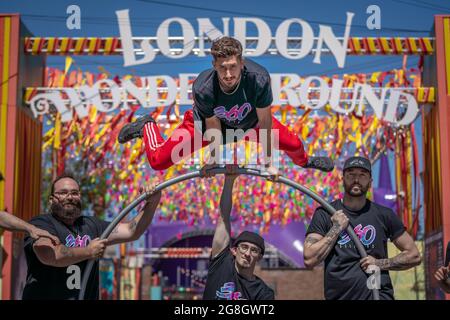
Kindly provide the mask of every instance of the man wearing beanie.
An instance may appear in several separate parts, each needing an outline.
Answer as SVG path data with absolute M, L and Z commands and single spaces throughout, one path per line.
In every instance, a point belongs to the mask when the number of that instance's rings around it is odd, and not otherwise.
M 274 291 L 269 287 L 258 277 L 254 273 L 256 263 L 262 259 L 265 250 L 264 239 L 256 233 L 245 231 L 240 234 L 231 245 L 231 231 L 230 216 L 232 205 L 232 188 L 237 175 L 226 175 L 223 189 L 220 201 L 220 216 L 218 220 L 213 240 L 211 256 L 207 279 L 203 299 L 208 300 L 274 300 Z
M 306 267 L 312 268 L 324 261 L 324 291 L 326 300 L 342 299 L 347 300 L 372 300 L 373 283 L 368 284 L 368 273 L 376 272 L 374 276 L 379 278 L 374 282 L 379 285 L 380 300 L 394 300 L 393 288 L 389 274 L 389 270 L 405 270 L 418 265 L 421 261 L 421 257 L 412 237 L 408 234 L 402 222 L 392 210 L 370 201 L 366 196 L 372 182 L 371 162 L 367 159 L 362 157 L 352 157 L 346 160 L 343 170 L 344 198 L 330 203 L 337 211 L 332 217 L 321 207 L 316 210 L 307 232 L 304 247 L 304 262 Z M 368 254 L 366 258 L 361 258 L 353 242 L 345 230 L 350 223 Z M 389 238 L 402 253 L 388 259 L 387 244 Z

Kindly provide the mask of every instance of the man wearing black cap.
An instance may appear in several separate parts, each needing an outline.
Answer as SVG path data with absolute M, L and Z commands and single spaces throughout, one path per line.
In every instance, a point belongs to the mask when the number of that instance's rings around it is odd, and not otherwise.
M 372 299 L 371 282 L 365 272 L 380 271 L 375 274 L 378 278 L 375 283 L 380 284 L 380 299 L 394 299 L 394 293 L 388 270 L 405 270 L 420 264 L 421 258 L 417 247 L 401 221 L 392 210 L 377 204 L 367 199 L 366 195 L 372 183 L 371 164 L 368 159 L 361 157 L 351 157 L 345 161 L 343 172 L 344 198 L 330 203 L 338 211 L 332 217 L 321 207 L 316 210 L 307 232 L 304 247 L 304 262 L 306 267 L 312 268 L 324 261 L 325 265 L 324 273 L 325 277 L 324 286 L 326 299 L 367 300 Z M 368 253 L 368 257 L 361 259 L 355 246 L 345 230 L 350 223 Z M 392 258 L 388 258 L 387 244 L 389 238 L 402 253 Z
M 220 202 L 220 210 L 221 214 L 218 220 L 213 240 L 210 264 L 208 270 L 208 275 L 205 289 L 203 299 L 208 300 L 274 300 L 274 291 L 270 288 L 258 277 L 254 273 L 256 263 L 262 259 L 265 249 L 264 239 L 256 233 L 245 231 L 238 236 L 230 247 L 231 239 L 230 232 L 231 234 L 230 214 L 232 206 L 232 190 L 234 182 L 237 176 L 233 175 L 226 175 Z

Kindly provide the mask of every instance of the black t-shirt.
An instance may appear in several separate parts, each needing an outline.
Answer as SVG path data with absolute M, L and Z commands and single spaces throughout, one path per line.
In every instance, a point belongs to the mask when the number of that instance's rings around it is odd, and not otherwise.
M 210 260 L 206 285 L 203 297 L 204 300 L 274 300 L 274 291 L 263 282 L 259 277 L 255 276 L 255 280 L 249 280 L 240 275 L 236 270 L 235 265 L 235 258 L 231 253 L 229 247 L 227 247 L 215 257 Z
M 78 299 L 79 289 L 74 288 L 76 281 L 73 277 L 78 273 L 77 269 L 79 268 L 80 281 L 87 263 L 87 260 L 78 263 L 74 266 L 64 267 L 53 267 L 41 263 L 34 252 L 33 247 L 35 240 L 28 236 L 24 242 L 24 248 L 28 269 L 26 282 L 23 293 L 22 299 L 27 300 L 43 299 L 60 300 L 69 300 Z M 110 222 L 102 221 L 94 217 L 82 216 L 75 221 L 74 225 L 69 228 L 64 224 L 49 214 L 45 214 L 32 218 L 30 223 L 58 237 L 62 244 L 68 247 L 86 247 L 92 239 L 99 238 Z M 93 266 L 86 290 L 85 295 L 85 300 L 95 300 L 99 299 L 99 267 L 97 261 Z
M 324 286 L 326 299 L 365 300 L 372 300 L 372 292 L 367 286 L 368 275 L 362 269 L 359 262 L 361 258 L 353 242 L 344 230 L 340 235 L 334 247 L 325 260 L 325 273 Z M 401 235 L 406 229 L 401 221 L 392 210 L 367 200 L 365 205 L 360 211 L 352 211 L 342 205 L 341 199 L 330 203 L 337 210 L 343 209 L 355 231 L 356 235 L 360 238 L 367 253 L 377 259 L 388 259 L 387 244 L 388 239 L 394 240 Z M 315 233 L 325 236 L 332 226 L 331 216 L 320 206 L 315 213 L 306 234 Z M 380 299 L 394 299 L 392 285 L 388 271 L 381 270 L 381 282 Z
M 271 85 L 270 76 L 266 69 L 260 65 L 248 59 L 245 59 L 240 83 L 234 94 L 225 94 L 220 87 L 217 73 L 213 68 L 200 73 L 193 84 L 194 112 L 194 119 L 202 122 L 203 133 L 206 128 L 204 119 L 209 118 L 215 115 L 221 120 L 223 133 L 227 129 L 238 129 L 247 130 L 255 127 L 258 121 L 257 113 L 255 108 L 264 108 L 270 106 L 273 100 Z

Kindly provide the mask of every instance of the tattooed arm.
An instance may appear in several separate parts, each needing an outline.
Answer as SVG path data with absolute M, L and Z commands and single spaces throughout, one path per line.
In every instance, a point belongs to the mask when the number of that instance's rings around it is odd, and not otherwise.
M 10 231 L 18 231 L 27 232 L 32 238 L 36 240 L 41 237 L 45 237 L 50 239 L 57 244 L 58 240 L 57 237 L 53 236 L 47 231 L 39 228 L 13 215 L 6 212 L 0 211 L 0 227 Z
M 84 260 L 100 258 L 103 254 L 105 249 L 107 240 L 100 240 L 97 238 L 91 241 L 87 247 L 83 247 L 69 248 L 62 244 L 55 245 L 49 238 L 39 238 L 33 245 L 33 249 L 37 257 L 43 264 L 55 267 L 66 267 Z
M 394 245 L 402 252 L 395 257 L 388 259 L 379 259 L 377 264 L 381 270 L 405 270 L 416 266 L 421 263 L 421 257 L 418 249 L 414 241 L 410 235 L 405 231 L 404 233 L 393 241 Z
M 376 259 L 371 256 L 364 258 L 360 261 L 362 269 L 365 270 L 367 269 L 369 265 L 374 265 L 378 266 L 382 270 L 391 270 L 395 271 L 402 270 L 406 270 L 416 266 L 421 263 L 421 257 L 418 249 L 414 241 L 410 235 L 405 231 L 404 233 L 393 241 L 394 245 L 401 251 L 397 256 L 387 259 Z
M 341 232 L 347 228 L 349 221 L 347 217 L 342 210 L 338 210 L 331 218 L 333 225 L 325 236 L 315 233 L 309 234 L 305 240 L 304 245 L 304 263 L 306 267 L 311 269 L 325 260 L 328 255 L 334 246 Z
M 33 228 L 37 228 L 36 227 L 32 225 L 13 215 L 6 212 L 0 211 L 0 228 L 3 228 L 9 231 L 19 231 L 32 233 L 29 231 Z
M 108 238 L 108 242 L 107 245 L 111 245 L 121 243 L 137 240 L 143 234 L 150 224 L 152 220 L 161 197 L 161 192 L 152 193 L 157 184 L 153 184 L 145 188 L 145 191 L 151 194 L 147 199 L 145 205 L 138 215 L 131 220 L 127 222 L 118 224 Z

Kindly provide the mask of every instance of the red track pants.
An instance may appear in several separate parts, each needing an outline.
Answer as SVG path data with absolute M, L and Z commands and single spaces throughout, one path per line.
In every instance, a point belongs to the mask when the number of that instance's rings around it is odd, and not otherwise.
M 188 110 L 184 115 L 183 122 L 174 131 L 171 137 L 165 141 L 161 135 L 158 126 L 153 122 L 147 123 L 144 127 L 144 132 L 143 136 L 145 148 L 150 165 L 155 170 L 164 170 L 172 166 L 174 163 L 172 159 L 172 152 L 175 147 L 179 150 L 183 150 L 183 144 L 191 144 L 190 149 L 186 148 L 192 153 L 210 144 L 212 142 L 198 139 L 199 143 L 194 143 L 194 134 L 202 138 L 202 134 L 194 126 L 193 110 Z M 307 163 L 308 157 L 305 151 L 302 143 L 298 136 L 283 125 L 274 117 L 272 117 L 272 129 L 279 129 L 279 139 L 278 148 L 286 153 L 296 165 L 303 166 Z M 257 135 L 259 141 L 259 129 L 255 128 Z M 184 154 L 180 153 L 181 157 L 186 157 L 190 154 Z M 184 138 L 180 139 L 181 135 Z

